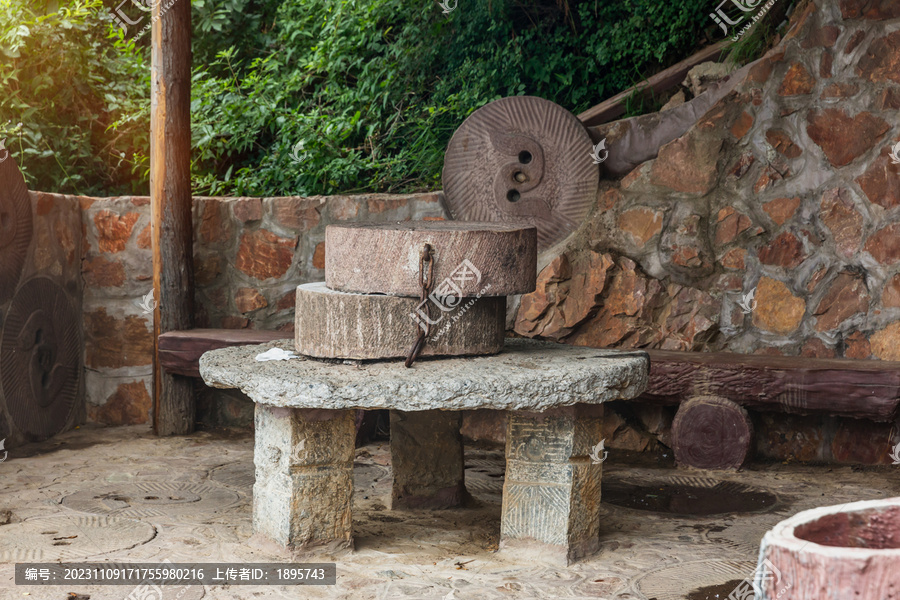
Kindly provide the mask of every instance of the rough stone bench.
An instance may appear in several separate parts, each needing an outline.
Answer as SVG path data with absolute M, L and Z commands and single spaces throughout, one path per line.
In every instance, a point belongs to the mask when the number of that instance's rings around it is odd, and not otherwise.
M 601 439 L 602 402 L 637 397 L 647 386 L 649 360 L 646 353 L 601 350 L 525 340 L 508 340 L 504 351 L 496 356 L 422 360 L 409 370 L 400 362 L 348 362 L 305 359 L 259 362 L 254 357 L 273 346 L 292 350 L 290 340 L 265 345 L 223 348 L 205 353 L 200 360 L 200 373 L 208 386 L 239 389 L 256 402 L 254 460 L 257 474 L 253 492 L 253 533 L 295 553 L 310 550 L 328 552 L 351 547 L 351 509 L 355 409 L 391 409 L 392 508 L 448 508 L 462 504 L 466 496 L 459 410 L 486 408 L 509 411 L 501 526 L 501 546 L 540 543 L 565 563 L 597 551 L 599 528 L 601 466 L 588 456 Z

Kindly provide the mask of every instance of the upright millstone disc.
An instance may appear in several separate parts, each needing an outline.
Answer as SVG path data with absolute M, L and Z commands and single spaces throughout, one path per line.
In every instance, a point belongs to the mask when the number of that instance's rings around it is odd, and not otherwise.
M 504 98 L 483 106 L 467 118 L 454 134 L 446 151 L 442 178 L 447 207 L 455 220 L 516 222 L 524 220 L 536 226 L 538 233 L 538 247 L 543 249 L 562 239 L 575 230 L 588 213 L 596 197 L 599 181 L 599 169 L 591 157 L 593 146 L 585 126 L 571 113 L 552 102 L 541 98 L 523 96 Z
M 79 324 L 79 316 L 65 291 L 49 279 L 38 277 L 28 281 L 20 287 L 13 299 L 6 315 L 0 345 L 0 381 L 10 416 L 16 427 L 33 441 L 46 439 L 61 431 L 66 425 L 79 397 L 83 349 Z
M 32 211 L 26 183 L 13 158 L 4 149 L 0 151 L 0 304 L 7 302 L 14 294 L 25 263 L 29 245 L 32 238 Z

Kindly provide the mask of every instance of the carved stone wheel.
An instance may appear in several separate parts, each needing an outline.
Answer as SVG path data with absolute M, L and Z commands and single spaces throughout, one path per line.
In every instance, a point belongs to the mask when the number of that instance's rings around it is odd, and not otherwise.
M 26 184 L 13 158 L 9 156 L 0 165 L 0 304 L 4 304 L 12 297 L 20 278 L 32 237 L 33 229 L 31 205 Z
M 442 179 L 447 208 L 455 220 L 470 221 L 527 222 L 537 227 L 539 249 L 545 249 L 575 230 L 587 215 L 596 198 L 600 171 L 590 156 L 593 148 L 587 129 L 574 115 L 552 102 L 538 97 L 521 96 L 504 98 L 481 107 L 466 119 L 453 135 L 446 151 Z
M 60 286 L 45 278 L 34 278 L 25 283 L 14 296 L 5 320 L 0 347 L 0 380 L 9 414 L 16 427 L 32 440 L 46 439 L 59 432 L 67 423 L 74 408 L 80 385 L 81 369 L 81 338 L 78 322 L 79 317 L 66 293 Z

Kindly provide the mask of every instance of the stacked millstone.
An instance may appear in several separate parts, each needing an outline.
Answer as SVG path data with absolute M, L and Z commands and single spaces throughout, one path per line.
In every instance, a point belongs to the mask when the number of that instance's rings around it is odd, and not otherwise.
M 507 296 L 535 291 L 537 232 L 533 226 L 474 222 L 412 221 L 391 223 L 330 225 L 326 228 L 325 251 L 325 281 L 297 286 L 294 345 L 300 354 L 320 358 L 345 359 L 389 359 L 406 357 L 408 367 L 417 356 L 491 355 L 502 350 L 505 334 Z

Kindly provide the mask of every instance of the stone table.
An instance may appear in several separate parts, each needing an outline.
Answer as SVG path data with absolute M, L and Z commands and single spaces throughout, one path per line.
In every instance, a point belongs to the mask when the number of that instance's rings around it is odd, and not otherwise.
M 503 352 L 492 356 L 421 360 L 410 370 L 401 361 L 367 362 L 307 359 L 259 362 L 254 357 L 273 346 L 292 351 L 292 340 L 261 345 L 224 348 L 205 353 L 199 361 L 203 381 L 216 388 L 238 388 L 256 402 L 254 460 L 257 478 L 253 489 L 253 532 L 293 552 L 327 552 L 351 546 L 351 506 L 356 409 L 391 409 L 392 508 L 448 508 L 460 505 L 466 498 L 459 410 L 488 409 L 509 410 L 501 527 L 501 547 L 538 543 L 567 563 L 594 552 L 598 546 L 601 464 L 590 460 L 590 451 L 601 439 L 602 402 L 639 396 L 648 384 L 649 359 L 646 353 L 605 350 L 517 339 L 508 340 Z

